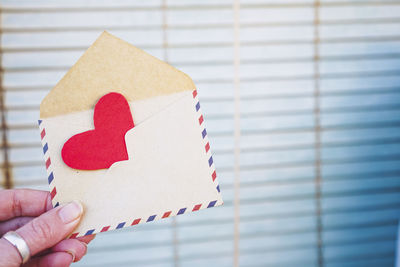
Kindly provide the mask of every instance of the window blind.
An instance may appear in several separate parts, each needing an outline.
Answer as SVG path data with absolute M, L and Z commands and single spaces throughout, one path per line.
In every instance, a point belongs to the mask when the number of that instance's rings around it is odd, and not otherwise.
M 1 178 L 3 188 L 22 187 L 47 189 L 37 121 L 40 101 L 104 29 L 189 74 L 196 83 L 210 138 L 225 205 L 217 208 L 99 235 L 89 248 L 88 254 L 77 266 L 351 266 L 394 266 L 396 233 L 400 209 L 400 1 L 316 0 L 181 1 L 173 0 L 129 1 L 17 1 L 3 0 L 1 4 L 1 163 Z

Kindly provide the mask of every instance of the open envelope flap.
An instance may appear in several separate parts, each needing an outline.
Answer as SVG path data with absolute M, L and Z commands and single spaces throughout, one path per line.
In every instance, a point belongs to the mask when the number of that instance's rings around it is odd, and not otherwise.
M 87 175 L 90 171 L 79 171 L 79 175 L 59 178 L 56 171 L 62 166 L 45 165 L 48 169 L 50 186 L 54 203 L 62 203 L 77 199 L 83 203 L 86 211 L 81 223 L 72 237 L 85 235 L 151 221 L 205 208 L 221 205 L 222 201 L 216 175 L 207 135 L 197 96 L 197 91 L 187 91 L 167 108 L 146 120 L 128 131 L 125 138 L 129 155 L 129 160 L 115 163 L 107 170 L 98 170 L 98 175 Z M 69 194 L 65 196 L 56 193 L 56 186 L 61 190 L 68 190 Z M 46 134 L 44 134 L 43 148 L 46 144 Z
M 106 32 L 104 32 L 89 48 L 76 63 L 56 85 L 43 100 L 40 106 L 40 118 L 47 118 L 92 109 L 97 101 L 102 96 L 111 91 L 123 94 L 129 102 L 162 95 L 166 95 L 179 92 L 195 90 L 195 86 L 191 78 L 182 72 L 162 61 L 148 54 L 142 50 Z

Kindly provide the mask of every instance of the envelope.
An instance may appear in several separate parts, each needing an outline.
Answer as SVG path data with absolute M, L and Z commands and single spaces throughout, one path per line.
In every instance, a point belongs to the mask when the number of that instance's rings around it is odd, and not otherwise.
M 223 204 L 209 141 L 196 89 L 190 77 L 169 65 L 108 33 L 104 32 L 41 102 L 39 125 L 52 202 L 54 207 L 77 199 L 83 204 L 85 212 L 80 223 L 70 238 L 113 230 L 218 206 Z

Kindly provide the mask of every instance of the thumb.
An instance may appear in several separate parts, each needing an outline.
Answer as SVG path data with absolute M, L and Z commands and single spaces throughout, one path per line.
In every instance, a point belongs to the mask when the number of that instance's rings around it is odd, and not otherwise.
M 78 202 L 71 202 L 71 203 L 58 207 L 47 212 L 36 218 L 16 231 L 26 242 L 30 250 L 31 257 L 37 253 L 53 246 L 62 240 L 70 234 L 79 222 L 83 212 L 83 206 Z

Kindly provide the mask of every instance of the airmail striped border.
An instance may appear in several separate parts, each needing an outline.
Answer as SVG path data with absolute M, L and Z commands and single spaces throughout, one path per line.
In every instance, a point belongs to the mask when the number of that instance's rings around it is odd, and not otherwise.
M 197 96 L 197 90 L 193 90 L 193 96 L 195 108 L 198 116 L 198 121 L 200 126 L 201 132 L 200 130 L 203 141 L 205 152 L 207 155 L 208 160 L 208 164 L 210 168 L 210 176 L 215 184 L 216 188 L 216 189 L 220 194 L 220 188 L 217 179 L 216 171 L 215 169 L 214 162 L 210 148 L 210 144 L 208 138 L 204 120 L 204 118 L 201 111 L 200 104 L 200 103 Z
M 214 200 L 209 202 L 196 204 L 192 207 L 184 207 L 177 210 L 173 210 L 167 211 L 162 214 L 154 214 L 147 217 L 139 218 L 135 218 L 129 221 L 121 222 L 115 225 L 110 225 L 95 229 L 91 229 L 85 232 L 78 232 L 71 234 L 69 238 L 74 238 L 108 231 L 136 225 L 153 221 L 183 214 L 188 212 L 192 212 L 217 206 L 222 205 L 223 201 Z M 197 90 L 193 90 L 193 96 L 195 109 L 198 116 L 198 120 L 201 131 L 201 136 L 203 140 L 205 152 L 207 154 L 208 162 L 210 169 L 210 176 L 216 186 L 216 190 L 220 193 L 220 189 L 218 183 L 214 164 L 210 148 L 210 144 L 208 139 L 203 116 L 201 112 L 200 105 L 197 95 Z M 42 120 L 38 120 L 45 162 L 50 190 L 51 197 L 54 207 L 59 206 L 59 202 L 56 202 L 56 197 L 57 191 L 54 182 L 54 172 L 48 150 L 50 149 L 46 139 L 46 132 Z
M 156 214 L 150 215 L 146 217 L 140 218 L 135 218 L 131 220 L 127 221 L 121 222 L 115 225 L 108 225 L 98 229 L 91 229 L 83 233 L 73 233 L 69 238 L 74 238 L 93 234 L 102 232 L 106 232 L 111 230 L 124 228 L 125 227 L 132 226 L 153 221 L 170 217 L 175 216 L 181 215 L 185 213 L 197 211 L 201 209 L 211 208 L 217 205 L 223 204 L 217 202 L 219 201 L 215 200 L 206 203 L 202 203 L 195 205 L 192 207 L 185 207 L 177 210 L 173 210 L 167 211 L 161 214 Z
M 49 147 L 48 143 L 46 139 L 46 131 L 44 127 L 43 128 L 42 120 L 38 120 L 39 127 L 40 131 L 40 134 L 42 145 L 44 156 L 45 163 L 47 174 L 47 178 L 50 190 L 50 194 L 52 202 L 54 207 L 57 207 L 59 204 L 59 202 L 54 203 L 55 198 L 57 193 L 57 190 L 53 181 L 54 181 L 54 170 L 53 170 L 50 156 L 49 151 Z

